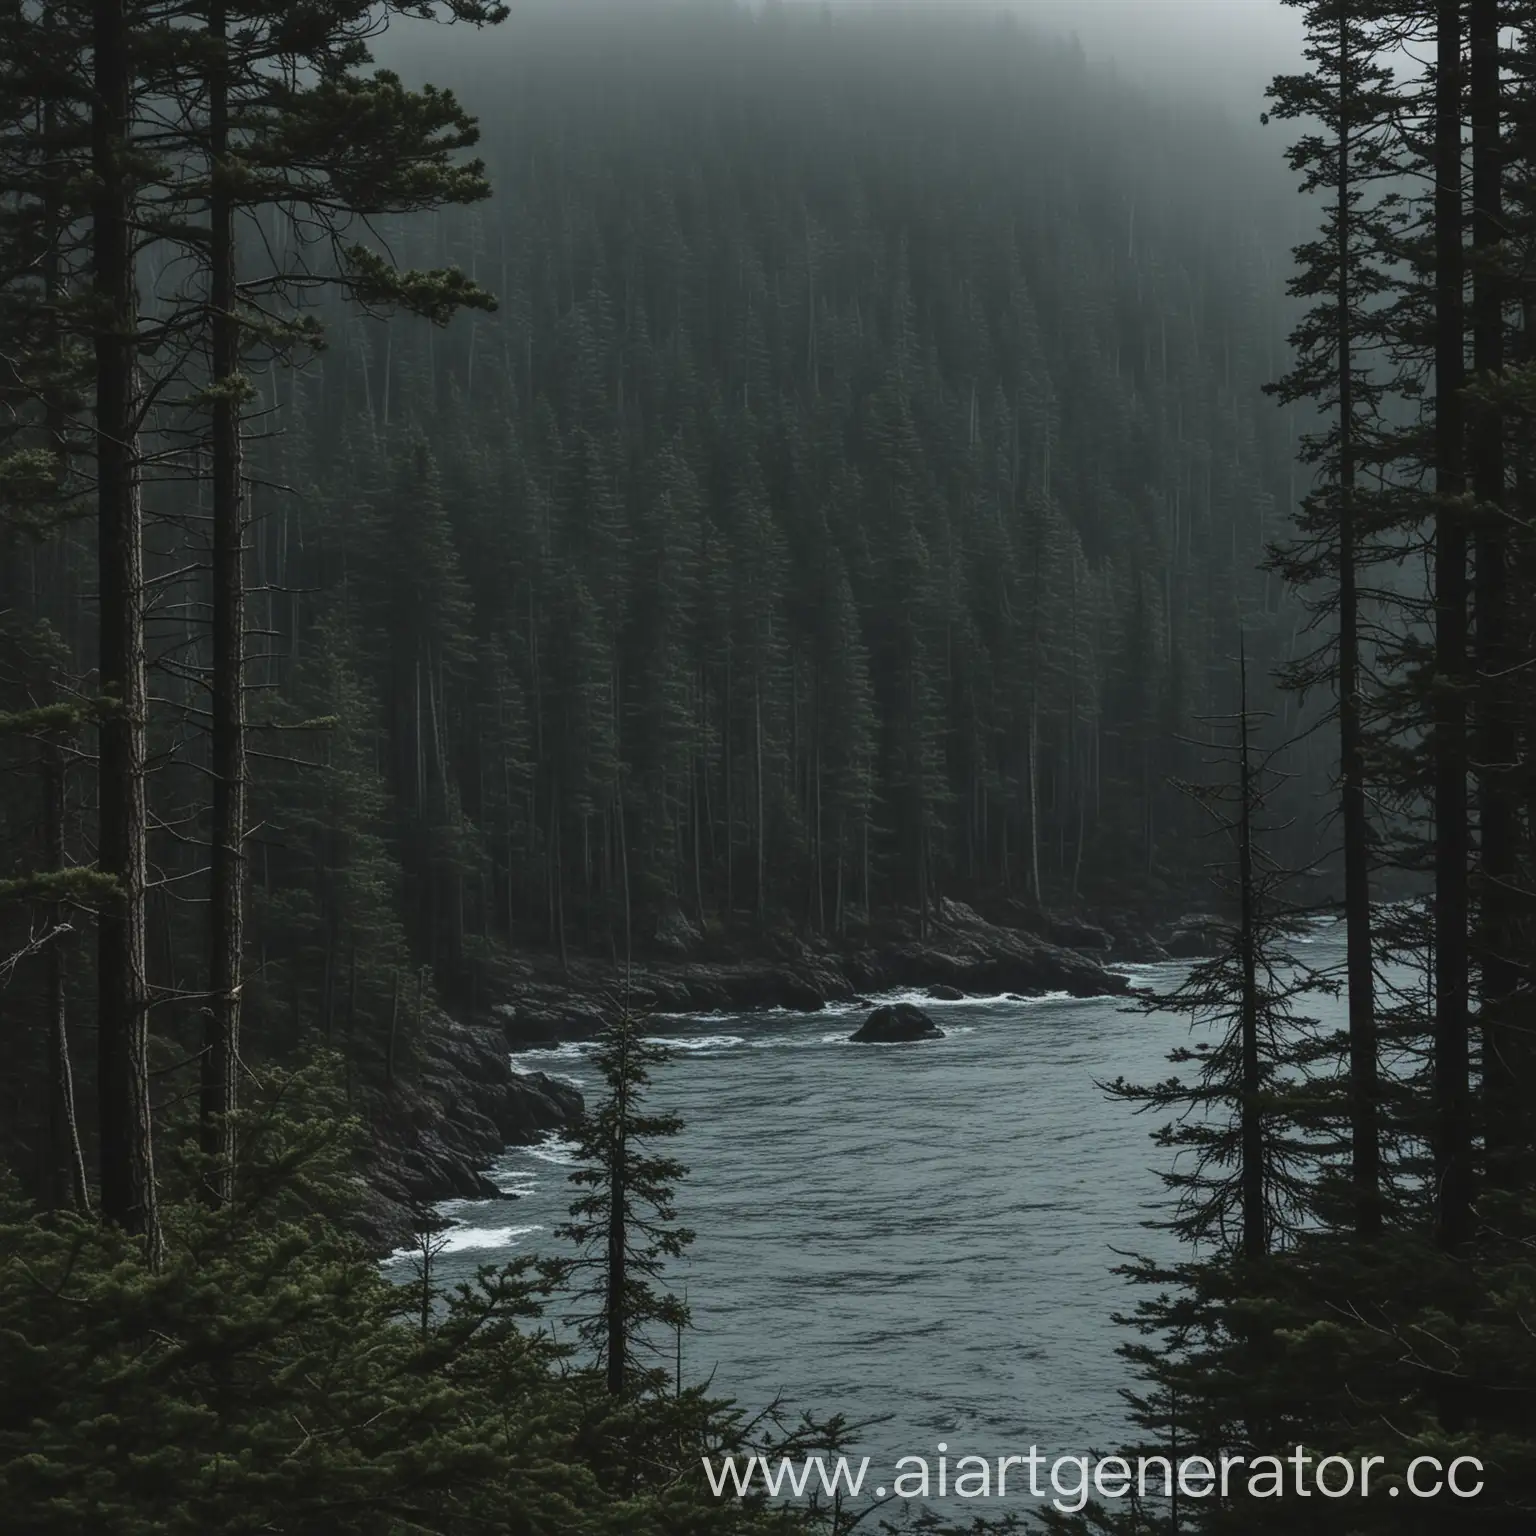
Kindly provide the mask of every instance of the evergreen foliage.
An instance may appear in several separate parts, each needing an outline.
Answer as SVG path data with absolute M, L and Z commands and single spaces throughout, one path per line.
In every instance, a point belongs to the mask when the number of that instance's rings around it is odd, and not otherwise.
M 676 1135 L 683 1126 L 676 1115 L 646 1112 L 643 1101 L 650 1082 L 650 1069 L 667 1060 L 667 1049 L 642 1034 L 639 1020 L 622 1007 L 596 1041 L 589 1058 L 605 1086 L 603 1100 L 586 1114 L 574 1137 L 577 1167 L 569 1177 L 579 1193 L 570 1208 L 571 1222 L 558 1233 L 581 1249 L 580 1257 L 552 1261 L 552 1281 L 569 1290 L 576 1280 L 572 1301 L 595 1303 L 593 1310 L 569 1319 L 601 1361 L 608 1390 L 615 1395 L 656 1379 L 656 1370 L 640 1371 L 638 1358 L 645 1349 L 657 1350 L 656 1328 L 678 1333 L 688 1324 L 687 1305 L 660 1286 L 667 1260 L 681 1258 L 694 1234 L 677 1223 L 673 1188 L 688 1172 L 679 1161 L 654 1148 L 654 1142 Z
M 487 1272 L 451 1296 L 391 1285 L 348 1234 L 354 1103 L 376 1108 L 422 1070 L 424 1029 L 441 1008 L 476 1014 L 529 947 L 626 960 L 679 923 L 736 946 L 859 932 L 952 895 L 1151 906 L 1182 900 L 1202 876 L 1197 833 L 1213 810 L 1238 867 L 1220 887 L 1232 943 L 1156 1006 L 1195 1012 L 1216 1033 L 1165 1081 L 1111 1092 L 1179 1119 L 1162 1132 L 1180 1259 L 1140 1266 L 1131 1414 L 1162 1452 L 1480 1457 L 1490 1488 L 1458 1524 L 1503 1536 L 1530 1523 L 1533 991 L 1531 357 L 1536 15 L 1526 0 L 1303 0 L 1308 68 L 1274 83 L 1271 116 L 1304 125 L 1288 162 L 1322 212 L 1285 295 L 1270 252 L 1291 237 L 1203 121 L 1136 101 L 1006 18 L 683 7 L 605 23 L 529 10 L 462 75 L 464 94 L 406 84 L 392 29 L 414 21 L 503 22 L 492 4 L 65 2 L 0 6 L 0 1039 L 5 1054 L 0 1227 L 0 1507 L 39 1531 L 748 1532 L 814 1527 L 821 1514 L 702 1494 L 700 1451 L 837 1443 L 845 1428 L 758 1421 L 638 1362 L 686 1313 L 664 1281 L 689 1239 L 673 1213 L 675 1120 L 642 1102 L 659 1050 L 621 1009 L 594 1057 L 609 1093 L 584 1124 L 567 1264 L 598 1370 L 551 1342 L 532 1271 Z M 1342 976 L 1309 976 L 1286 952 L 1288 868 L 1342 874 L 1348 957 Z M 1077 1528 L 1168 1533 L 1293 1530 L 1293 1504 L 1239 1499 L 1087 1511 Z M 1443 1530 L 1442 1506 L 1383 1498 L 1309 1503 L 1316 1531 Z M 1237 689 L 1229 776 L 1186 801 L 1188 789 Z M 1345 994 L 1348 1031 L 1329 1039 L 1298 1016 L 1302 995 Z M 1272 776 L 1253 722 L 1274 715 L 1286 772 Z
M 1532 995 L 1521 946 L 1529 929 L 1530 805 L 1513 787 L 1530 747 L 1507 644 L 1530 576 L 1529 413 L 1519 406 L 1530 279 L 1514 255 L 1528 243 L 1529 87 L 1535 21 L 1527 6 L 1490 0 L 1425 7 L 1318 0 L 1305 6 L 1311 73 L 1275 82 L 1276 115 L 1316 122 L 1290 156 L 1308 189 L 1327 194 L 1320 239 L 1300 246 L 1293 291 L 1316 302 L 1293 337 L 1297 361 L 1275 393 L 1319 405 L 1319 429 L 1303 447 L 1318 477 L 1275 564 L 1302 587 L 1324 637 L 1288 674 L 1291 687 L 1331 692 L 1338 726 L 1348 959 L 1343 974 L 1307 984 L 1348 990 L 1348 1036 L 1307 1046 L 1284 1093 L 1270 1098 L 1280 1138 L 1310 1140 L 1316 1167 L 1293 1189 L 1303 1218 L 1266 1254 L 1197 1215 L 1219 1211 L 1225 1191 L 1172 1175 L 1180 1192 L 1210 1202 L 1182 1212 L 1186 1234 L 1206 1241 L 1175 1264 L 1132 1271 L 1161 1289 L 1129 1319 L 1141 1336 L 1126 1349 L 1142 1380 L 1128 1398 L 1136 1423 L 1194 1455 L 1381 1457 L 1370 1498 L 1310 1496 L 1306 1526 L 1326 1532 L 1523 1530 L 1530 1520 L 1531 1392 L 1527 1258 L 1531 1247 L 1529 1057 L 1513 1033 Z M 1295 1497 L 1247 1497 L 1233 1497 L 1092 1510 L 1066 1524 L 1080 1530 L 1250 1533 L 1296 1529 Z M 1481 1482 L 1476 1498 L 1398 1498 L 1414 1457 L 1463 1458 L 1463 1486 Z M 1202 1055 L 1200 1071 L 1149 1091 L 1158 1104 L 1198 1103 L 1214 1076 Z M 1230 1144 L 1225 1120 L 1174 1134 L 1206 1156 Z M 1204 968 L 1216 985 L 1206 1001 L 1240 1012 L 1246 981 Z M 1412 900 L 1381 904 L 1386 877 L 1413 870 Z
M 1212 873 L 1215 886 L 1229 896 L 1238 918 L 1219 935 L 1217 953 L 1196 963 L 1175 987 L 1142 999 L 1143 1009 L 1186 1016 L 1198 1041 L 1171 1054 L 1172 1064 L 1194 1070 L 1153 1085 L 1114 1080 L 1107 1092 L 1144 1110 L 1174 1116 L 1156 1132 L 1156 1143 L 1174 1154 L 1162 1178 L 1175 1199 L 1170 1227 L 1185 1245 L 1260 1260 L 1278 1246 L 1287 1246 L 1317 1215 L 1316 1171 L 1335 1148 L 1330 1137 L 1319 1140 L 1321 1105 L 1307 1078 L 1321 1065 L 1325 1072 L 1335 1064 L 1310 1019 L 1298 1015 L 1298 1004 L 1318 985 L 1287 944 L 1299 927 L 1291 891 L 1295 878 L 1269 852 L 1278 828 L 1264 818 L 1285 744 L 1265 749 L 1256 739 L 1262 727 L 1242 696 L 1233 715 L 1208 723 L 1230 739 L 1203 745 L 1212 779 L 1186 787 L 1211 819 L 1224 847 Z
M 162 1205 L 165 1261 L 151 1271 L 142 1245 L 115 1227 L 70 1213 L 39 1215 L 8 1179 L 0 1202 L 0 1485 L 8 1528 L 33 1532 L 245 1532 L 468 1533 L 492 1528 L 544 1533 L 767 1533 L 820 1528 L 813 1515 L 769 1509 L 763 1497 L 715 1500 L 700 1476 L 700 1457 L 773 1442 L 790 1455 L 827 1437 L 763 1428 L 696 1388 L 607 1401 L 601 1374 L 572 1370 L 537 1319 L 539 1283 L 526 1265 L 487 1269 L 431 1301 L 428 1326 L 417 1326 L 415 1290 L 392 1283 L 345 1228 L 357 1124 L 346 1115 L 333 1060 L 286 1076 L 268 1075 L 257 1101 L 239 1112 L 241 1161 L 231 1200 L 214 1210 L 194 1195 L 204 1176 L 190 1141 Z

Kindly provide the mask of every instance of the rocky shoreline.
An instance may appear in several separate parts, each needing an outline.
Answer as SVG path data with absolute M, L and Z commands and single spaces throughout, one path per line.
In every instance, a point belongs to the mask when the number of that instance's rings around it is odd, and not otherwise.
M 675 936 L 671 953 L 637 959 L 627 970 L 608 961 L 573 957 L 564 971 L 550 956 L 524 960 L 493 1013 L 514 1049 L 589 1037 L 601 1028 L 607 1010 L 624 999 L 638 1013 L 746 1012 L 774 1008 L 811 1012 L 885 992 L 910 989 L 947 989 L 951 995 L 1040 995 L 1057 990 L 1077 997 L 1125 993 L 1128 979 L 1109 968 L 1114 962 L 1166 957 L 1160 947 L 1143 935 L 1139 943 L 1095 925 L 1047 920 L 1057 931 L 1044 933 L 987 918 L 963 903 L 947 900 L 925 926 L 908 916 L 843 942 L 784 934 L 764 938 L 749 957 L 718 941 Z
M 1133 923 L 1110 918 L 1101 923 L 1046 915 L 1012 903 L 987 913 L 947 899 L 925 925 L 909 913 L 840 941 L 781 933 L 756 940 L 707 939 L 675 920 L 630 967 L 572 954 L 566 967 L 542 952 L 510 962 L 499 999 L 481 1023 L 438 1018 L 423 1043 L 420 1069 L 412 1081 L 364 1106 L 372 1131 L 357 1226 L 369 1243 L 385 1252 L 406 1242 L 432 1205 L 445 1199 L 505 1197 L 484 1172 L 507 1145 L 531 1145 L 548 1132 L 571 1128 L 583 1109 L 580 1093 L 543 1073 L 514 1071 L 513 1052 L 596 1035 L 613 1009 L 627 1002 L 638 1013 L 746 1012 L 778 1008 L 809 1012 L 894 991 L 931 989 L 933 995 L 1110 996 L 1127 994 L 1130 982 L 1113 964 L 1168 957 L 1162 946 Z
M 406 1244 L 437 1202 L 455 1198 L 505 1198 L 485 1171 L 508 1146 L 536 1144 L 547 1132 L 570 1128 L 582 1112 L 582 1096 L 574 1087 L 542 1073 L 518 1073 L 512 1068 L 507 1041 L 497 1029 L 438 1017 L 424 1040 L 419 1074 L 390 1092 L 375 1093 L 363 1109 L 370 1131 L 362 1172 L 362 1193 L 353 1224 L 366 1242 L 382 1254 Z

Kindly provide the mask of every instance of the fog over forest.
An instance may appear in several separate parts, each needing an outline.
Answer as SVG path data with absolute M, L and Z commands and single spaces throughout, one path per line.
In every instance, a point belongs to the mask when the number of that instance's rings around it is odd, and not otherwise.
M 1054 31 L 1079 37 L 1091 62 L 1104 62 L 1133 84 L 1221 102 L 1237 121 L 1255 117 L 1258 97 L 1274 75 L 1296 69 L 1301 62 L 1302 21 L 1300 12 L 1271 0 L 1017 0 L 1018 14 Z
M 484 1536 L 849 1536 L 856 1531 L 1083 1536 L 1512 1536 L 1536 1516 L 1536 368 L 1536 11 L 1530 0 L 849 0 L 25 0 L 0 6 L 0 1528 L 40 1536 Z M 1222 1463 L 1222 1497 L 1114 1492 L 1088 1482 L 1086 1450 Z M 1078 1504 L 1002 1503 L 1003 1470 L 1036 1440 L 1082 1470 Z M 842 1453 L 884 1462 L 847 1498 L 786 1497 L 769 1466 Z M 1352 1487 L 1297 1507 L 1256 1470 L 1303 1445 L 1347 1471 Z M 931 1442 L 974 1465 L 968 1487 L 892 1475 Z
M 970 13 L 1009 11 L 1047 35 L 1079 40 L 1091 64 L 1113 70 L 1135 86 L 1223 105 L 1236 123 L 1256 120 L 1261 95 L 1274 75 L 1297 68 L 1301 59 L 1302 20 L 1298 11 L 1275 0 L 1013 0 L 1007 5 L 966 0 L 912 0 L 883 6 L 880 0 L 841 0 L 836 9 L 844 13 L 870 9 Z M 438 45 L 414 29 L 396 39 L 402 63 L 408 55 L 423 59 L 440 57 Z M 563 15 L 602 14 L 608 7 L 599 0 L 577 0 L 557 7 Z M 461 38 L 447 49 L 448 55 L 484 52 L 489 40 Z M 514 20 L 547 8 L 538 1 L 518 0 L 512 7 Z M 779 0 L 786 4 L 812 10 L 821 8 L 820 0 Z

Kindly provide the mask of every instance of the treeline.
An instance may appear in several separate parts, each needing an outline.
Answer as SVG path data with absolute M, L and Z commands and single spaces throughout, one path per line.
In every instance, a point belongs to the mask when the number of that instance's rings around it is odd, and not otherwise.
M 1134 1312 L 1132 1415 L 1157 1447 L 1240 1464 L 1228 1495 L 1085 1514 L 1071 1528 L 1147 1532 L 1293 1531 L 1295 1493 L 1277 1495 L 1280 1458 L 1308 1457 L 1306 1524 L 1317 1531 L 1519 1531 L 1532 1522 L 1532 1242 L 1536 1224 L 1531 1028 L 1533 639 L 1531 276 L 1535 17 L 1528 6 L 1491 0 L 1423 7 L 1313 0 L 1305 5 L 1309 71 L 1274 82 L 1271 113 L 1300 127 L 1290 161 L 1322 214 L 1317 237 L 1300 245 L 1291 291 L 1308 302 L 1278 394 L 1322 410 L 1302 450 L 1315 475 L 1294 530 L 1270 560 L 1309 597 L 1316 645 L 1287 671 L 1289 685 L 1330 699 L 1344 870 L 1346 961 L 1322 974 L 1295 959 L 1285 864 L 1265 832 L 1272 765 L 1253 742 L 1248 708 L 1230 718 L 1224 818 L 1234 853 L 1229 885 L 1242 916 L 1229 946 L 1161 1005 L 1194 1013 L 1211 1034 L 1173 1057 L 1180 1070 L 1160 1085 L 1114 1084 L 1115 1094 L 1173 1114 L 1158 1142 L 1182 1156 L 1169 1170 L 1174 1232 L 1190 1245 L 1178 1262 L 1129 1267 L 1151 1290 Z M 1456 1486 L 1431 1499 L 1404 1481 L 1416 1456 L 1459 1467 Z M 1305 1017 L 1321 994 L 1344 995 L 1348 1025 L 1335 1033 Z M 1378 900 L 1389 879 L 1422 881 L 1424 898 L 1393 906 Z M 1367 1500 L 1360 1481 L 1365 1456 L 1378 1468 Z

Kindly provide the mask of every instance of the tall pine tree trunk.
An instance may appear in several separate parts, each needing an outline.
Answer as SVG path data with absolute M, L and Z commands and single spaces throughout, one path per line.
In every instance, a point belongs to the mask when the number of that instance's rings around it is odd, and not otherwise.
M 765 931 L 767 921 L 766 898 L 766 848 L 765 833 L 763 729 L 760 679 L 754 677 L 754 748 L 755 768 L 754 773 L 756 824 L 756 855 L 757 917 L 759 929 Z
M 626 989 L 626 997 L 633 956 L 633 919 L 628 840 L 625 818 L 622 779 L 615 786 L 615 809 L 616 835 L 618 844 L 624 928 L 624 958 Z
M 212 362 L 212 647 L 211 748 L 212 810 L 208 944 L 209 993 L 200 1084 L 201 1148 L 212 1161 L 206 1190 L 214 1200 L 229 1200 L 233 1189 L 235 1151 L 232 1115 L 237 1103 L 243 943 L 243 856 L 246 786 L 243 693 L 243 515 L 234 203 L 230 182 L 227 24 L 224 0 L 214 0 L 207 29 L 213 54 L 209 96 L 210 226 L 210 319 Z
M 708 840 L 708 857 L 713 876 L 717 870 L 719 860 L 716 841 L 711 785 L 709 738 L 709 683 L 706 669 L 701 662 L 699 673 L 699 733 L 700 751 L 699 762 L 701 805 L 704 833 Z M 701 924 L 703 918 L 701 903 Z
M 722 726 L 723 738 L 723 791 L 725 822 L 726 900 L 726 918 L 728 923 L 734 920 L 735 899 L 734 892 L 734 848 L 735 808 L 733 792 L 732 766 L 733 762 L 732 743 L 734 720 L 732 705 L 732 673 L 731 654 L 727 649 L 725 676 L 724 709 Z
M 1351 1158 L 1356 1230 L 1365 1236 L 1379 1230 L 1380 1151 L 1378 1125 L 1378 1060 L 1370 899 L 1368 825 L 1364 772 L 1360 686 L 1355 485 L 1356 471 L 1351 215 L 1353 193 L 1350 140 L 1353 127 L 1349 99 L 1351 72 L 1350 21 L 1340 21 L 1340 79 L 1337 210 L 1338 424 L 1338 681 L 1342 833 L 1344 859 Z
M 550 874 L 555 935 L 563 975 L 570 973 L 564 907 L 563 825 L 559 778 L 557 777 L 552 788 L 550 811 L 550 833 L 552 856 Z
M 395 1086 L 400 984 L 399 969 L 397 965 L 393 972 L 392 994 L 390 1016 L 386 1039 L 385 1062 L 385 1088 L 391 1092 Z
M 82 1214 L 89 1211 L 89 1192 L 76 1111 L 71 1060 L 68 1046 L 65 942 L 66 912 L 63 903 L 52 904 L 48 925 L 55 935 L 48 947 L 47 992 L 50 1093 L 49 1113 L 51 1150 L 50 1172 L 56 1206 L 69 1205 Z M 43 768 L 47 862 L 50 871 L 62 871 L 66 866 L 64 843 L 65 798 L 64 753 L 55 741 L 44 747 Z
M 1435 836 L 1435 983 L 1434 1028 L 1435 1174 L 1438 1240 L 1448 1251 L 1462 1247 L 1470 1234 L 1472 1201 L 1468 1023 L 1468 884 L 1469 836 L 1465 686 L 1468 631 L 1467 539 L 1462 508 L 1443 504 L 1437 510 L 1434 543 L 1435 669 L 1433 760 Z M 1464 385 L 1464 285 L 1461 84 L 1462 5 L 1459 0 L 1439 0 L 1434 145 L 1435 169 L 1435 439 L 1436 491 L 1441 498 L 1459 498 L 1465 491 L 1462 389 Z
M 845 818 L 843 812 L 839 810 L 834 899 L 834 922 L 835 930 L 840 937 L 845 931 L 844 882 L 845 847 Z
M 864 909 L 864 920 L 867 927 L 871 919 L 873 909 L 872 902 L 869 837 L 870 825 L 869 808 L 866 802 L 861 820 L 862 850 L 862 890 Z
M 1516 877 L 1518 822 L 1511 779 L 1516 750 L 1507 673 L 1513 659 L 1508 646 L 1508 542 L 1504 521 L 1505 475 L 1505 423 L 1497 405 L 1479 403 L 1471 434 L 1473 492 L 1479 509 L 1475 545 L 1475 590 L 1481 879 L 1479 885 L 1478 957 L 1481 981 L 1485 1131 L 1490 1177 L 1507 1187 L 1520 1176 L 1513 1162 L 1526 1149 L 1531 1051 L 1509 1013 L 1518 978 L 1512 892 Z M 1504 367 L 1504 290 L 1498 248 L 1504 233 L 1501 75 L 1498 0 L 1470 0 L 1470 85 L 1473 155 L 1472 189 L 1473 293 L 1473 367 L 1478 376 L 1498 375 Z
M 700 777 L 704 777 L 707 783 L 707 760 L 690 762 L 690 793 L 692 820 L 692 878 L 696 917 L 702 932 L 705 924 L 705 908 L 702 877 L 702 843 Z
M 1267 1250 L 1264 1142 L 1262 1125 L 1257 973 L 1258 944 L 1253 847 L 1254 789 L 1252 779 L 1245 650 L 1240 650 L 1239 761 L 1239 861 L 1241 998 L 1240 1015 L 1242 1074 L 1241 1136 L 1242 1153 L 1241 1190 L 1243 1221 L 1242 1252 L 1250 1261 L 1262 1258 Z
M 1038 781 L 1038 701 L 1032 697 L 1029 728 L 1028 751 L 1029 806 L 1030 826 L 1030 881 L 1032 894 L 1037 905 L 1043 904 L 1039 867 L 1039 804 Z
M 49 1049 L 51 1170 L 54 1202 L 84 1213 L 89 1210 L 89 1190 L 79 1131 L 67 1030 L 66 907 L 56 902 L 49 911 L 49 927 L 55 935 L 48 947 L 46 1006 Z M 47 867 L 55 872 L 65 869 L 65 823 L 66 793 L 64 752 L 56 740 L 44 745 L 42 761 Z M 43 216 L 47 242 L 41 265 L 45 301 L 50 317 L 57 317 L 64 295 L 61 251 L 63 227 L 61 174 L 47 173 L 43 193 Z M 55 488 L 63 494 L 70 461 L 67 444 L 67 403 L 61 389 L 47 388 L 44 399 L 44 424 L 47 443 L 54 460 Z M 51 100 L 44 104 L 42 127 L 45 151 L 52 158 L 58 132 L 58 106 Z M 63 342 L 56 318 L 49 318 L 49 346 L 56 348 Z
M 825 934 L 826 928 L 822 784 L 823 778 L 820 709 L 820 695 L 818 690 L 817 719 L 814 755 L 814 869 L 816 910 L 815 915 L 817 933 Z
M 134 254 L 134 188 L 128 154 L 133 109 L 128 9 L 123 0 L 97 0 L 92 11 L 92 234 L 99 567 L 99 686 L 111 705 L 99 724 L 99 867 L 119 885 L 115 897 L 103 902 L 98 922 L 98 1089 L 102 1211 L 105 1218 L 144 1238 L 153 1264 L 161 1255 L 147 1070 L 145 726 L 147 706 L 143 620 L 143 536 L 138 437 L 137 302 Z

